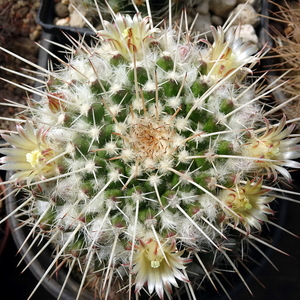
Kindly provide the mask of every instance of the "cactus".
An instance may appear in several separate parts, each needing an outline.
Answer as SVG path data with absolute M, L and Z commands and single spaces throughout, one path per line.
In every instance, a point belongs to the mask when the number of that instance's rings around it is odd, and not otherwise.
M 273 69 L 274 76 L 282 76 L 282 82 L 289 81 L 289 84 L 282 84 L 278 90 L 275 98 L 279 105 L 280 104 L 286 102 L 282 109 L 289 119 L 297 118 L 299 114 L 299 94 L 300 72 L 299 68 L 300 62 L 298 54 L 300 50 L 299 41 L 300 22 L 299 19 L 299 2 L 287 1 L 283 3 L 278 3 L 272 2 L 271 7 L 274 12 L 270 12 L 273 23 L 270 20 L 270 44 L 273 45 L 272 51 L 269 57 L 270 64 L 277 64 Z M 281 25 L 275 26 L 274 21 Z M 287 98 L 291 98 L 287 102 Z M 299 120 L 296 124 L 299 125 Z
M 236 272 L 249 289 L 236 264 L 244 256 L 243 249 L 256 243 L 267 244 L 254 233 L 263 229 L 263 224 L 274 224 L 267 217 L 274 214 L 271 203 L 275 198 L 274 182 L 281 180 L 292 181 L 288 168 L 299 168 L 300 137 L 290 137 L 294 125 L 288 126 L 284 116 L 279 120 L 268 118 L 277 108 L 265 111 L 259 101 L 272 91 L 271 87 L 260 88 L 260 78 L 247 77 L 264 52 L 255 53 L 255 48 L 230 34 L 225 40 L 226 28 L 212 28 L 213 42 L 193 40 L 182 19 L 180 25 L 170 28 L 153 27 L 151 19 L 138 13 L 133 17 L 116 14 L 113 23 L 103 21 L 104 29 L 97 32 L 99 42 L 90 47 L 81 41 L 71 50 L 69 60 L 56 71 L 41 70 L 45 75 L 45 90 L 23 87 L 42 96 L 41 102 L 31 102 L 23 118 L 16 118 L 16 132 L 1 134 L 11 147 L 1 149 L 1 169 L 15 171 L 6 184 L 12 184 L 16 193 L 22 190 L 27 197 L 19 209 L 26 210 L 28 224 L 43 237 L 50 239 L 57 253 L 45 274 L 49 273 L 52 267 L 62 261 L 74 272 L 79 265 L 81 280 L 77 300 L 86 285 L 107 300 L 113 284 L 120 285 L 119 292 L 126 290 L 130 299 L 133 292 L 139 297 L 145 289 L 149 295 L 157 294 L 161 300 L 166 295 L 170 300 L 172 290 L 186 288 L 192 299 L 196 299 L 195 292 L 205 278 L 209 279 L 215 288 L 219 281 L 216 275 L 226 262 L 230 270 Z

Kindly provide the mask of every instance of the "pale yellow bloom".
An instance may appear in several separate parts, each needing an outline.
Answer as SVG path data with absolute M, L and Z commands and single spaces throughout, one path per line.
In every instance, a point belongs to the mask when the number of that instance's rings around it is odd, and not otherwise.
M 176 280 L 176 278 L 182 281 L 189 281 L 179 270 L 186 267 L 183 265 L 191 261 L 189 259 L 180 257 L 184 251 L 177 252 L 175 240 L 170 243 L 162 244 L 162 250 L 157 241 L 152 239 L 146 242 L 140 241 L 139 245 L 135 245 L 136 251 L 133 258 L 134 269 L 133 267 L 133 273 L 136 274 L 135 283 L 136 287 L 135 292 L 139 291 L 143 288 L 144 284 L 147 284 L 149 293 L 152 294 L 154 290 L 162 300 L 163 298 L 164 290 L 168 293 L 172 293 L 172 285 L 178 287 Z
M 110 22 L 104 21 L 105 30 L 98 31 L 98 35 L 105 39 L 106 41 L 110 41 L 113 49 L 117 51 L 125 58 L 129 60 L 134 57 L 137 59 L 141 56 L 146 49 L 148 45 L 151 41 L 153 37 L 152 35 L 160 30 L 154 28 L 150 30 L 149 17 L 142 18 L 140 14 L 137 14 L 132 18 L 128 15 L 125 16 L 120 14 L 116 14 L 115 23 L 111 24 Z
M 288 138 L 295 126 L 293 125 L 284 129 L 286 123 L 286 119 L 284 116 L 278 126 L 270 129 L 268 123 L 266 123 L 266 131 L 260 136 L 256 136 L 255 133 L 249 143 L 242 146 L 242 154 L 243 156 L 259 158 L 253 162 L 257 168 L 265 168 L 269 176 L 273 175 L 277 179 L 277 172 L 281 173 L 286 179 L 291 180 L 291 177 L 289 173 L 283 166 L 287 167 L 298 168 L 300 167 L 299 163 L 292 160 L 300 157 L 300 146 L 298 145 L 300 138 Z
M 275 197 L 267 196 L 268 190 L 262 188 L 262 177 L 258 182 L 254 183 L 249 181 L 248 180 L 245 186 L 237 185 L 235 188 L 223 190 L 221 192 L 219 198 L 226 206 L 223 207 L 224 211 L 230 221 L 232 218 L 237 226 L 241 222 L 249 233 L 251 229 L 249 228 L 254 227 L 259 230 L 261 229 L 261 223 L 268 221 L 266 214 L 273 214 L 273 212 L 268 205 Z M 231 208 L 231 212 L 229 209 L 226 208 Z
M 13 148 L 4 148 L 0 149 L 0 153 L 7 155 L 1 158 L 0 161 L 3 164 L 0 169 L 17 171 L 13 175 L 11 179 L 15 179 L 18 183 L 25 180 L 29 183 L 34 179 L 41 179 L 49 177 L 56 171 L 56 163 L 53 161 L 49 163 L 46 162 L 54 157 L 54 152 L 47 142 L 46 138 L 47 130 L 43 129 L 35 130 L 30 122 L 27 122 L 24 129 L 21 125 L 16 125 L 17 133 L 8 135 L 2 134 L 2 136 Z
M 207 72 L 210 77 L 219 80 L 227 76 L 236 69 L 244 70 L 251 71 L 243 66 L 247 64 L 259 61 L 258 60 L 257 57 L 251 55 L 256 52 L 256 48 L 251 44 L 243 42 L 242 38 L 235 39 L 234 34 L 231 34 L 225 41 L 225 35 L 223 30 L 220 26 L 216 29 L 211 26 L 212 34 L 215 42 L 211 45 L 209 42 L 205 41 L 210 48 L 209 57 L 207 61 Z

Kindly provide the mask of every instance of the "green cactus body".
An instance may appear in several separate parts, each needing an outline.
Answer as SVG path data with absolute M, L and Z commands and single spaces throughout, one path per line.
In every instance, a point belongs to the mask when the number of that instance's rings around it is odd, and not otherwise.
M 268 221 L 267 215 L 274 214 L 268 204 L 274 199 L 263 186 L 279 176 L 291 178 L 285 167 L 299 168 L 299 164 L 291 160 L 299 157 L 299 138 L 288 138 L 293 128 L 285 128 L 285 119 L 271 125 L 264 121 L 264 113 L 256 100 L 260 98 L 255 91 L 256 83 L 251 84 L 244 80 L 246 70 L 244 66 L 258 61 L 258 56 L 252 56 L 254 49 L 231 37 L 225 42 L 223 28 L 213 29 L 214 43 L 197 44 L 188 36 L 171 29 L 152 28 L 147 19 L 138 14 L 133 18 L 116 14 L 114 26 L 106 21 L 104 30 L 97 32 L 101 41 L 97 46 L 82 45 L 58 71 L 52 73 L 42 101 L 30 110 L 25 126 L 17 125 L 17 133 L 2 135 L 14 148 L 2 148 L 0 152 L 6 155 L 1 161 L 3 169 L 16 171 L 11 179 L 31 194 L 29 214 L 34 214 L 40 231 L 46 235 L 61 233 L 54 241 L 60 249 L 57 260 L 70 254 L 81 266 L 86 282 L 94 282 L 92 278 L 97 277 L 97 285 L 91 288 L 109 293 L 111 283 L 122 277 L 124 288 L 130 289 L 133 284 L 138 295 L 144 287 L 151 294 L 155 292 L 162 299 L 165 292 L 169 297 L 173 286 L 178 287 L 191 280 L 187 289 L 197 288 L 198 277 L 187 273 L 186 268 L 193 264 L 197 265 L 198 275 L 210 274 L 213 270 L 213 257 L 223 257 L 236 272 L 236 268 L 227 252 L 226 234 L 236 230 L 236 246 L 254 230 L 261 230 L 261 224 Z

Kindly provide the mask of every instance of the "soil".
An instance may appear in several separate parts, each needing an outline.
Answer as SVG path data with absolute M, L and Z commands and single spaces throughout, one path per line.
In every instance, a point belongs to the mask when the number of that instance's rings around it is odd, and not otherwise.
M 35 21 L 38 8 L 40 4 L 40 0 L 0 0 L 0 46 L 36 64 L 38 59 L 39 48 L 37 44 L 40 40 L 42 29 Z M 0 80 L 0 102 L 6 102 L 2 100 L 8 99 L 14 102 L 26 104 L 26 92 L 22 89 L 17 87 L 6 81 Z M 20 72 L 23 69 L 33 70 L 34 68 L 26 64 L 22 61 L 0 50 L 0 65 L 4 68 L 6 68 Z M 0 68 L 0 77 L 18 84 L 32 85 L 33 81 L 6 71 Z M 3 118 L 12 118 L 17 112 L 15 108 L 4 106 L 0 106 L 0 116 Z M 3 130 L 14 130 L 15 123 L 0 119 L 0 128 Z M 28 71 L 24 73 L 30 74 Z

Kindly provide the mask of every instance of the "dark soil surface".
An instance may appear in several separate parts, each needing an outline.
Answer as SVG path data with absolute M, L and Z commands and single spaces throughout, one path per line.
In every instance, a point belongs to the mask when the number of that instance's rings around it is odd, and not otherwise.
M 14 0 L 0 0 L 0 45 L 10 51 L 32 62 L 37 63 L 39 48 L 36 44 L 40 40 L 41 32 L 42 31 L 40 26 L 36 24 L 36 16 L 40 1 L 38 0 L 24 0 L 20 1 Z M 15 86 L 7 82 L 0 80 L 0 96 L 1 102 L 5 99 L 20 103 L 26 103 L 26 92 L 22 89 Z M 11 69 L 19 72 L 23 69 L 34 69 L 22 61 L 4 52 L 0 51 L 0 65 L 5 68 Z M 10 73 L 0 68 L 0 76 L 15 83 L 21 84 L 32 85 L 32 81 L 23 77 Z M 3 117 L 9 118 L 13 117 L 16 112 L 15 108 L 10 108 L 6 106 L 0 106 L 0 115 Z M 4 120 L 0 120 L 0 126 L 1 130 L 14 128 L 14 124 Z

